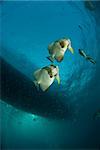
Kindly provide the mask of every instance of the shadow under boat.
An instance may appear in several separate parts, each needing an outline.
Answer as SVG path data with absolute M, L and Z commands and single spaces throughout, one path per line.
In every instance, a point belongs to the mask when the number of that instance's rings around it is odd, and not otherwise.
M 47 92 L 38 91 L 31 80 L 19 71 L 9 64 L 2 58 L 0 58 L 1 68 L 1 100 L 5 101 L 5 102 L 10 104 L 17 108 L 27 112 L 41 116 L 48 118 L 55 119 L 53 118 L 58 119 L 67 118 L 68 114 L 68 108 L 66 104 L 63 104 L 65 103 L 61 101 L 61 97 L 59 98 L 56 93 L 54 96 L 53 94 L 47 91 Z

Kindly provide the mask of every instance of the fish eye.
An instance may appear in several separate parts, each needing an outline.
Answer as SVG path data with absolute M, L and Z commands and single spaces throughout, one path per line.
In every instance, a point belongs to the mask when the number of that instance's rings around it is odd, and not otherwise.
M 63 40 L 62 42 L 61 40 L 60 45 L 63 49 L 65 45 Z
M 56 66 L 51 64 L 50 66 L 56 68 Z
M 53 75 L 56 77 L 57 75 L 58 74 Z
M 56 66 L 53 67 L 56 68 Z

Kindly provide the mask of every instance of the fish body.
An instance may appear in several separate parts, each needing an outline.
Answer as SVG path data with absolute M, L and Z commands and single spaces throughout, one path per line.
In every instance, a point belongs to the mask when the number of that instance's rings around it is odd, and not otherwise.
M 36 71 L 35 71 L 33 75 L 34 75 L 35 80 L 33 81 L 35 85 L 38 89 L 40 88 L 43 90 L 41 91 L 46 91 L 51 85 L 54 81 L 56 78 L 58 80 L 58 84 L 60 82 L 59 71 L 59 70 L 58 66 L 50 65 L 51 66 L 47 66 L 41 69 L 39 69 Z
M 53 42 L 52 43 L 48 45 L 48 49 L 50 56 L 46 58 L 48 58 L 52 63 L 55 59 L 59 62 L 61 62 L 63 60 L 64 56 L 65 53 L 68 48 L 73 54 L 74 52 L 72 46 L 71 48 L 71 43 L 70 39 L 60 39 L 60 40 Z

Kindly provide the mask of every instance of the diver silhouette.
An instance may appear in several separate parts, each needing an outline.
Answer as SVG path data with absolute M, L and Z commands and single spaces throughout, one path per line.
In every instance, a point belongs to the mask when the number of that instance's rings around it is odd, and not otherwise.
M 96 61 L 90 56 L 86 54 L 83 50 L 79 49 L 79 54 L 82 56 L 87 60 L 94 64 L 96 64 Z

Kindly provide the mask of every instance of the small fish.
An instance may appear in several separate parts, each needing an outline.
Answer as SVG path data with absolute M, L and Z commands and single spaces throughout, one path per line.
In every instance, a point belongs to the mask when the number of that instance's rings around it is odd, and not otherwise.
M 96 62 L 92 57 L 87 55 L 83 50 L 79 49 L 79 54 L 85 58 L 87 60 L 94 64 L 96 64 Z

